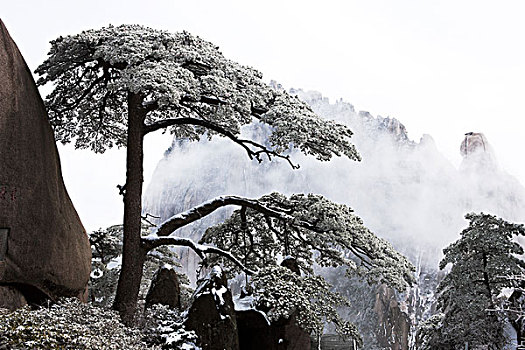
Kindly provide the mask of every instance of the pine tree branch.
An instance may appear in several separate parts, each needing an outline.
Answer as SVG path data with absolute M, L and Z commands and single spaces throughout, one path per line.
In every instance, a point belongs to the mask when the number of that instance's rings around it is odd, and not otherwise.
M 109 78 L 109 72 L 104 67 L 103 74 L 95 79 L 91 83 L 88 87 L 84 89 L 83 93 L 79 96 L 71 103 L 65 102 L 62 103 L 62 109 L 53 110 L 56 114 L 61 114 L 65 112 L 70 111 L 77 107 L 99 84 Z M 100 67 L 98 65 L 91 69 L 91 70 L 96 72 Z
M 170 236 L 168 237 L 160 237 L 157 235 L 153 234 L 141 238 L 142 246 L 148 251 L 164 245 L 172 245 L 190 247 L 200 258 L 204 260 L 206 254 L 216 254 L 226 258 L 231 261 L 247 274 L 252 275 L 256 273 L 255 271 L 248 268 L 246 266 L 230 253 L 221 249 L 211 246 L 207 246 L 196 243 L 192 240 L 187 238 L 182 238 Z
M 184 212 L 173 216 L 159 225 L 156 231 L 153 232 L 160 236 L 168 236 L 175 231 L 210 214 L 219 208 L 231 205 L 244 206 L 259 212 L 265 215 L 287 221 L 296 221 L 294 217 L 292 216 L 277 210 L 269 208 L 257 200 L 236 196 L 220 196 Z M 302 221 L 301 226 L 311 227 L 311 225 Z
M 156 244 L 179 244 L 174 242 L 186 242 L 181 239 L 181 241 L 176 241 L 180 239 L 169 235 L 183 227 L 201 219 L 222 207 L 233 205 L 251 209 L 264 215 L 268 226 L 270 230 L 275 230 L 271 222 L 270 217 L 290 224 L 292 228 L 302 228 L 320 234 L 326 233 L 321 229 L 315 226 L 316 225 L 303 220 L 299 220 L 282 210 L 269 207 L 257 200 L 253 199 L 236 196 L 220 196 L 179 214 L 175 215 L 161 223 L 151 234 L 155 237 L 165 237 L 170 238 L 164 241 L 159 240 L 158 243 L 152 244 L 145 242 L 145 249 L 150 250 L 157 246 Z M 375 264 L 371 261 L 371 257 L 366 250 L 354 245 L 345 247 L 351 252 L 362 262 L 362 266 L 370 270 Z M 330 248 L 326 247 L 320 247 L 313 242 L 301 236 L 300 232 L 296 232 L 296 239 L 301 240 L 304 245 L 318 251 L 322 254 L 332 255 Z M 253 242 L 253 237 L 249 237 L 251 242 Z M 223 251 L 222 256 L 227 253 Z M 209 249 L 219 249 L 210 247 Z
M 215 132 L 230 139 L 230 140 L 244 148 L 250 159 L 255 159 L 259 162 L 262 162 L 262 155 L 266 155 L 271 162 L 272 157 L 280 158 L 286 160 L 293 169 L 298 169 L 299 165 L 294 164 L 288 155 L 283 155 L 277 152 L 273 151 L 262 145 L 254 141 L 240 138 L 233 133 L 222 127 L 207 120 L 189 117 L 181 117 L 179 118 L 165 119 L 144 126 L 144 135 L 156 131 L 160 129 L 164 129 L 170 126 L 183 125 L 189 125 L 200 126 Z

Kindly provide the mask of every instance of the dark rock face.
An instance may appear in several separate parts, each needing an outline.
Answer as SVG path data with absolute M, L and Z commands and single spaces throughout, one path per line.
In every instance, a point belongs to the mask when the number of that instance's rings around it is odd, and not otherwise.
M 158 270 L 153 280 L 152 280 L 150 288 L 146 297 L 145 307 L 148 308 L 155 304 L 167 305 L 172 308 L 181 308 L 180 293 L 180 283 L 177 274 L 173 268 L 165 265 Z
M 24 296 L 19 290 L 14 287 L 10 286 L 0 286 L 0 308 L 4 308 L 8 309 L 12 311 L 23 306 L 27 305 L 27 301 Z
M 374 308 L 374 310 L 378 316 L 379 326 L 376 333 L 378 342 L 381 347 L 393 350 L 408 350 L 408 340 L 410 329 L 410 321 L 407 315 L 401 309 L 396 297 L 394 290 L 383 284 L 379 288 L 376 295 L 376 302 Z
M 256 310 L 244 310 L 240 311 L 236 311 L 237 322 L 239 338 L 239 349 L 251 349 L 255 350 L 264 349 L 276 349 L 278 345 L 274 343 L 274 338 L 271 333 L 271 328 L 263 314 Z
M 240 349 L 247 349 L 260 350 L 267 349 L 271 350 L 284 349 L 296 349 L 307 350 L 311 348 L 311 339 L 308 333 L 295 324 L 295 314 L 287 319 L 282 318 L 275 322 L 270 323 L 262 311 L 252 309 L 236 311 L 237 319 L 237 325 L 239 333 L 239 339 Z M 301 274 L 299 265 L 296 259 L 292 257 L 285 257 L 280 265 L 285 267 L 300 276 Z
M 195 331 L 199 339 L 199 345 L 205 350 L 234 350 L 239 349 L 239 341 L 237 331 L 237 323 L 231 291 L 227 287 L 227 280 L 220 268 L 214 267 L 206 279 L 200 283 L 195 293 L 193 302 L 188 311 L 188 317 L 185 323 L 186 329 Z
M 311 339 L 309 335 L 295 324 L 295 316 L 288 319 L 282 319 L 270 325 L 265 317 L 260 311 L 253 310 L 248 310 L 236 311 L 239 336 L 239 344 L 241 350 L 307 350 L 311 349 Z
M 293 316 L 288 319 L 282 319 L 272 324 L 272 332 L 274 343 L 278 343 L 276 349 L 299 350 L 311 350 L 311 340 L 310 335 L 298 326 L 295 324 L 295 316 Z
M 30 303 L 43 297 L 54 299 L 61 296 L 84 298 L 90 271 L 91 250 L 86 233 L 68 195 L 63 182 L 58 154 L 52 130 L 41 98 L 26 63 L 2 22 L 0 22 L 0 251 L 0 285 L 13 287 L 19 290 Z M 0 304 L 10 304 L 9 298 L 0 296 Z

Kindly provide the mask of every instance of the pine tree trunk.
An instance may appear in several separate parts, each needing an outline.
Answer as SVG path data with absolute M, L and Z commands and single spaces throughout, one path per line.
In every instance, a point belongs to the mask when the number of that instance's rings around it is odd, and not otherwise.
M 128 325 L 132 323 L 136 308 L 146 253 L 140 242 L 141 234 L 141 214 L 142 208 L 141 204 L 143 180 L 143 141 L 144 133 L 143 126 L 146 113 L 142 107 L 142 95 L 129 93 L 128 98 L 128 125 L 126 171 L 126 181 L 124 197 L 123 251 L 121 272 L 119 278 L 113 308 L 119 311 L 123 322 Z

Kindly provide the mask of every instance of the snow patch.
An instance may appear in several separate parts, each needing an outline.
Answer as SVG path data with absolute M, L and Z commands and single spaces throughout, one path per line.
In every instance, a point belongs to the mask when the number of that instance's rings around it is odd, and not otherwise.
M 223 294 L 227 292 L 227 288 L 224 286 L 222 286 L 218 289 L 217 290 L 214 286 L 211 290 L 211 292 L 214 296 L 214 299 L 219 301 L 220 306 L 221 305 L 224 305 L 225 303 L 223 296 Z
M 221 278 L 222 276 L 222 270 L 220 266 L 214 266 L 211 270 L 209 274 L 210 277 L 214 277 Z
M 167 263 L 163 265 L 162 268 L 163 269 L 168 270 L 172 270 L 175 268 L 170 264 Z
M 109 270 L 120 267 L 122 264 L 122 256 L 118 256 L 118 257 L 112 259 L 107 265 L 107 269 Z
M 234 307 L 235 311 L 248 311 L 252 310 L 261 314 L 262 315 L 269 326 L 271 325 L 271 322 L 267 315 L 262 311 L 255 308 L 255 298 L 252 296 L 246 296 L 242 298 L 239 296 L 235 296 L 233 299 Z
M 91 272 L 90 277 L 93 279 L 97 279 L 103 276 L 103 274 L 104 274 L 102 270 L 98 268 L 96 268 Z
M 509 299 L 511 295 L 512 295 L 515 290 L 514 288 L 502 288 L 501 292 L 498 296 L 497 298 L 502 298 Z

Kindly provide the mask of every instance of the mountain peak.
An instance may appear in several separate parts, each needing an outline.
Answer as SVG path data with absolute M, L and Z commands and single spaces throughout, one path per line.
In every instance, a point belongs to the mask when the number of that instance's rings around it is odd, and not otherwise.
M 460 146 L 460 152 L 463 157 L 463 161 L 460 168 L 464 171 L 473 171 L 478 172 L 482 169 L 491 170 L 496 170 L 498 167 L 496 157 L 487 139 L 483 133 L 477 132 L 467 132 Z
M 483 133 L 471 132 L 465 133 L 465 138 L 461 144 L 460 149 L 462 156 L 467 157 L 475 153 L 482 152 L 486 153 L 489 152 L 487 139 Z
M 388 117 L 384 118 L 379 115 L 377 118 L 380 128 L 384 129 L 394 136 L 397 141 L 401 141 L 408 142 L 410 141 L 408 137 L 407 131 L 404 125 L 397 119 Z

